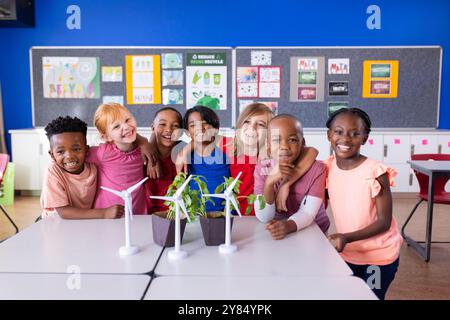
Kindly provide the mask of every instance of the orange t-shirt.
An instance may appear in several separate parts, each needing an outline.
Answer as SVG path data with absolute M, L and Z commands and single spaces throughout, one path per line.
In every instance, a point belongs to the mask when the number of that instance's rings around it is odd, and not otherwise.
M 336 229 L 338 233 L 347 233 L 356 231 L 364 228 L 373 223 L 377 220 L 377 215 L 375 203 L 375 199 L 381 189 L 381 184 L 375 179 L 387 172 L 390 185 L 393 186 L 393 178 L 396 174 L 395 170 L 386 166 L 381 163 L 371 159 L 367 159 L 356 168 L 349 170 L 342 170 L 337 166 L 335 157 L 331 156 L 325 163 L 328 169 L 328 173 L 326 182 Z M 362 265 L 386 265 L 392 263 L 398 258 L 403 240 L 398 229 L 396 219 L 392 217 L 391 227 L 388 231 L 370 238 L 353 242 L 346 245 L 341 255 L 344 260 L 353 264 Z
M 83 171 L 79 174 L 71 174 L 63 170 L 53 161 L 49 165 L 45 175 L 41 198 L 42 217 L 46 217 L 56 213 L 55 208 L 69 206 L 85 209 L 91 209 L 94 203 L 97 187 L 97 169 L 95 165 L 90 163 L 85 163 Z

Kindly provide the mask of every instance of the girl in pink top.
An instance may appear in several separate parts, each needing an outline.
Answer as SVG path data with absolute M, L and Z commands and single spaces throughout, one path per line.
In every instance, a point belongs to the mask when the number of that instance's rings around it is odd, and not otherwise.
M 137 125 L 135 119 L 127 109 L 121 105 L 116 103 L 108 103 L 99 106 L 94 115 L 94 124 L 101 135 L 102 139 L 106 142 L 97 147 L 91 147 L 86 160 L 96 165 L 98 169 L 98 185 L 95 203 L 95 208 L 103 208 L 108 207 L 114 204 L 123 204 L 122 198 L 100 188 L 101 185 L 119 191 L 126 189 L 135 184 L 144 178 L 144 164 L 141 153 L 141 149 L 137 145 Z M 133 192 L 133 214 L 147 214 L 144 188 L 142 185 Z
M 378 298 L 383 299 L 390 284 L 393 280 L 399 264 L 399 256 L 402 239 L 398 230 L 396 220 L 392 214 L 392 199 L 390 189 L 395 175 L 395 171 L 378 162 L 368 158 L 360 154 L 360 147 L 366 142 L 370 132 L 371 122 L 369 116 L 362 110 L 355 108 L 344 108 L 333 113 L 327 121 L 328 137 L 335 155 L 330 157 L 326 162 L 328 169 L 327 185 L 329 197 L 337 232 L 329 236 L 336 249 L 347 263 L 355 275 L 366 281 Z

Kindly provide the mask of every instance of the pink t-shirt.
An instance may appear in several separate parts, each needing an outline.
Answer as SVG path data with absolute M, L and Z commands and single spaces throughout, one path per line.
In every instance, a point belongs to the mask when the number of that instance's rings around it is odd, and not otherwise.
M 97 188 L 97 169 L 94 164 L 84 163 L 84 170 L 79 174 L 72 174 L 65 171 L 58 166 L 53 160 L 49 165 L 45 175 L 40 201 L 43 210 L 42 217 L 47 217 L 56 213 L 55 208 L 69 206 L 84 209 L 89 209 L 93 208 L 94 201 Z
M 315 161 L 309 170 L 298 180 L 290 187 L 290 190 L 286 205 L 288 210 L 287 212 L 276 212 L 276 218 L 288 218 L 299 210 L 301 202 L 307 194 L 308 195 L 324 199 L 326 171 L 324 164 L 318 161 Z M 254 192 L 256 195 L 264 193 L 264 185 L 267 175 L 266 175 L 274 166 L 274 160 L 263 160 L 256 165 L 254 176 L 255 181 L 254 186 Z M 314 220 L 324 233 L 329 229 L 330 222 L 323 204 L 322 204 Z M 274 186 L 274 193 L 277 193 L 281 185 L 281 181 Z
M 104 143 L 97 147 L 91 147 L 88 152 L 86 160 L 96 165 L 98 169 L 98 185 L 97 194 L 95 202 L 95 208 L 107 208 L 117 204 L 124 204 L 122 198 L 99 187 L 104 186 L 119 191 L 125 190 L 138 182 L 144 178 L 144 165 L 141 154 L 140 148 L 136 148 L 128 152 L 124 152 L 120 150 L 112 143 Z M 147 214 L 144 188 L 142 185 L 132 193 L 133 203 L 133 214 Z
M 375 199 L 381 189 L 381 184 L 375 179 L 386 173 L 391 186 L 393 185 L 393 178 L 396 174 L 395 170 L 386 166 L 381 163 L 371 159 L 367 159 L 356 168 L 349 170 L 342 170 L 337 166 L 335 157 L 331 156 L 325 163 L 328 167 L 327 186 L 336 229 L 338 233 L 347 233 L 356 231 L 364 228 L 373 223 L 377 220 L 377 215 L 375 203 Z M 388 231 L 368 239 L 353 242 L 346 245 L 341 255 L 345 261 L 359 265 L 386 265 L 395 261 L 398 257 L 400 252 L 400 248 L 403 241 L 398 229 L 396 219 L 392 217 L 391 227 Z

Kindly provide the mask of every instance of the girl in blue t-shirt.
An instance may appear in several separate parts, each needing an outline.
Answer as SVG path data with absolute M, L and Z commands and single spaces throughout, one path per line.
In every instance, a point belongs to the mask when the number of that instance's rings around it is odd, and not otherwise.
M 216 138 L 220 127 L 219 119 L 216 113 L 208 107 L 197 105 L 187 111 L 183 119 L 183 126 L 188 132 L 192 140 L 191 145 L 190 159 L 188 159 L 188 173 L 202 176 L 206 178 L 206 184 L 210 193 L 213 193 L 218 185 L 224 182 L 224 177 L 230 177 L 230 170 L 229 161 L 227 157 L 218 146 L 219 139 Z M 224 207 L 221 203 L 220 199 L 212 199 L 214 203 L 206 201 L 206 212 L 217 211 L 223 211 Z M 198 189 L 197 183 L 193 182 L 190 188 Z

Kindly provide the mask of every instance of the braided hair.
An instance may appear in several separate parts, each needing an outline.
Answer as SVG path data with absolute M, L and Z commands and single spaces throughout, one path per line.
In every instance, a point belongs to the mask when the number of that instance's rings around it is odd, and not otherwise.
M 341 108 L 331 114 L 326 123 L 326 128 L 330 129 L 334 121 L 338 115 L 345 114 L 349 114 L 358 117 L 363 120 L 363 121 L 365 132 L 367 136 L 370 134 L 371 130 L 371 121 L 369 115 L 364 111 L 358 108 Z

